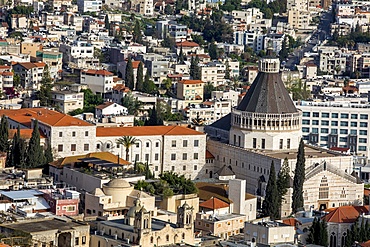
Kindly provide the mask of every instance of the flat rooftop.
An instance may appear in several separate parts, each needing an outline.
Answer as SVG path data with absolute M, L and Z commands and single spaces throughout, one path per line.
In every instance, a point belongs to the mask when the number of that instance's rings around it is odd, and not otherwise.
M 64 231 L 71 230 L 76 227 L 83 226 L 87 226 L 86 224 L 74 221 L 65 221 L 60 219 L 54 218 L 55 219 L 42 220 L 25 222 L 17 223 L 5 224 L 1 226 L 0 227 L 2 228 L 6 228 L 10 229 L 17 230 L 28 233 L 33 233 L 45 231 L 56 230 Z

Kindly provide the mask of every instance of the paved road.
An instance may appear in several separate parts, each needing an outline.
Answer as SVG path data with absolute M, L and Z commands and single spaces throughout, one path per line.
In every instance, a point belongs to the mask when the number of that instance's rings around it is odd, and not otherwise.
M 330 24 L 332 20 L 332 16 L 330 11 L 328 12 L 323 12 L 321 15 L 321 20 L 318 26 L 317 30 L 314 31 L 309 41 L 300 48 L 295 49 L 292 53 L 288 58 L 286 62 L 285 67 L 291 70 L 295 69 L 296 64 L 298 64 L 300 60 L 306 52 L 312 52 L 312 48 L 317 44 L 321 43 L 328 37 L 326 36 L 330 36 Z

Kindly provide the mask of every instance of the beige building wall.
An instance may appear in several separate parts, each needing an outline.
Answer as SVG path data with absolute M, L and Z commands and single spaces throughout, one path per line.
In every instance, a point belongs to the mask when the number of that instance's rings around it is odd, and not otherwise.
M 38 51 L 42 51 L 43 47 L 41 43 L 29 42 L 22 42 L 21 45 L 21 54 L 25 54 L 29 55 L 33 57 L 36 57 L 36 52 Z
M 270 225 L 266 226 L 262 224 L 258 224 L 257 222 L 250 223 L 245 221 L 245 225 L 244 232 L 245 240 L 250 241 L 254 240 L 257 244 L 272 245 L 280 243 L 294 243 L 295 230 L 294 226 L 282 225 L 280 223 L 264 222 Z
M 178 194 L 180 195 L 175 195 L 171 197 L 167 198 L 163 198 L 159 203 L 159 208 L 163 209 L 168 211 L 177 213 L 177 209 L 185 203 L 186 203 L 191 207 L 193 207 L 193 217 L 195 220 L 196 214 L 199 210 L 199 197 L 195 194 L 186 194 L 188 195 Z
M 204 82 L 199 80 L 189 80 L 185 81 L 181 81 L 177 83 L 177 98 L 180 99 L 185 100 L 187 104 L 188 103 L 201 103 L 203 100 L 203 90 Z

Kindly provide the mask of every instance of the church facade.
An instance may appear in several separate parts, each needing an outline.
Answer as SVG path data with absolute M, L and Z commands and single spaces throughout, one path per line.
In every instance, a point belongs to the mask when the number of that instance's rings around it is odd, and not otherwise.
M 247 192 L 264 197 L 270 171 L 271 161 L 275 164 L 276 173 L 278 173 L 285 159 L 287 157 L 292 178 L 295 167 L 298 147 L 302 135 L 301 130 L 302 114 L 295 106 L 281 79 L 279 59 L 273 56 L 270 49 L 267 57 L 260 60 L 259 65 L 259 73 L 245 96 L 238 106 L 227 116 L 204 128 L 210 138 L 207 142 L 207 150 L 215 154 L 214 171 L 225 165 L 230 166 L 237 177 L 247 181 Z M 357 198 L 358 194 L 363 192 L 363 184 L 351 175 L 353 160 L 352 156 L 313 146 L 305 145 L 306 167 L 306 174 L 305 191 L 309 196 L 305 196 L 305 209 L 309 210 L 313 205 L 314 209 L 326 208 L 341 204 L 349 204 L 362 205 L 362 198 Z M 321 203 L 319 188 L 317 180 L 321 180 L 326 172 L 328 180 L 330 176 L 330 187 L 334 184 L 341 187 L 341 192 L 345 187 L 346 198 L 340 198 L 341 194 L 336 192 L 329 193 L 330 199 Z M 285 203 L 290 207 L 281 215 L 290 214 L 291 196 L 288 192 Z M 317 172 L 320 168 L 323 172 Z M 336 172 L 328 172 L 329 169 Z

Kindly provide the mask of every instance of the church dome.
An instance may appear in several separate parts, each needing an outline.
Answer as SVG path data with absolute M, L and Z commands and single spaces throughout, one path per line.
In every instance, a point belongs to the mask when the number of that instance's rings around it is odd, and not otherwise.
M 120 178 L 115 178 L 117 179 L 113 179 L 109 181 L 106 185 L 106 187 L 113 188 L 127 188 L 131 187 L 129 183 L 125 180 Z
M 141 205 L 141 201 L 138 199 L 137 198 L 134 202 L 134 205 L 129 209 L 127 213 L 127 217 L 135 217 L 135 214 L 141 210 L 142 209 Z
M 280 65 L 279 59 L 273 56 L 271 48 L 266 57 L 261 59 L 259 63 L 259 73 L 243 99 L 237 107 L 237 110 L 255 113 L 278 114 L 294 113 L 298 112 L 281 78 L 281 74 L 279 73 Z

